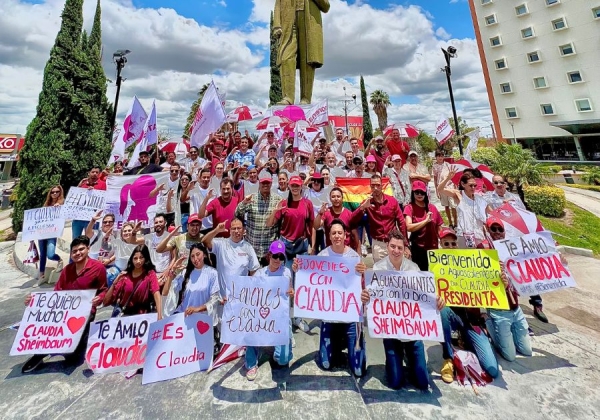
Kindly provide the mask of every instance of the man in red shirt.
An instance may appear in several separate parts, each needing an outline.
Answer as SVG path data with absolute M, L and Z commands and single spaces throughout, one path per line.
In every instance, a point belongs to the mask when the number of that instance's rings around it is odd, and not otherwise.
M 68 355 L 70 359 L 77 360 L 83 353 L 86 347 L 90 323 L 95 320 L 96 306 L 102 303 L 107 290 L 107 282 L 106 269 L 103 264 L 96 260 L 88 257 L 90 242 L 88 236 L 81 236 L 76 238 L 71 242 L 70 249 L 70 255 L 73 262 L 68 264 L 63 270 L 54 288 L 55 291 L 83 290 L 88 290 L 93 289 L 97 290 L 96 296 L 92 301 L 92 311 L 80 342 L 76 349 L 72 354 Z M 22 373 L 28 373 L 33 371 L 43 362 L 47 355 L 33 355 L 30 359 L 26 361 L 22 368 Z M 28 294 L 25 299 L 25 306 L 29 305 L 32 298 L 32 294 Z
M 371 177 L 370 182 L 371 192 L 372 196 L 363 202 L 352 214 L 350 222 L 353 228 L 357 226 L 365 213 L 368 219 L 369 227 L 373 242 L 372 247 L 373 259 L 375 263 L 388 255 L 387 251 L 388 233 L 397 227 L 404 236 L 407 239 L 407 233 L 406 226 L 403 215 L 397 200 L 393 197 L 383 193 L 381 175 L 376 174 Z M 407 240 L 405 239 L 405 256 L 410 259 L 410 253 Z
M 227 230 L 218 234 L 217 237 L 229 238 L 229 229 L 231 222 L 235 217 L 235 211 L 239 201 L 236 195 L 234 197 L 233 186 L 233 181 L 229 178 L 225 178 L 220 182 L 221 192 L 221 196 L 211 201 L 210 200 L 215 197 L 214 189 L 209 190 L 200 207 L 197 215 L 201 218 L 212 216 L 213 226 L 217 226 L 220 223 L 224 223 Z
M 402 165 L 406 164 L 408 155 L 410 148 L 409 144 L 401 139 L 400 134 L 398 129 L 393 129 L 390 136 L 385 139 L 385 145 L 390 153 L 390 154 L 395 155 L 400 155 L 402 161 Z
M 380 174 L 382 172 L 386 161 L 389 155 L 390 157 L 390 152 L 385 149 L 383 138 L 380 136 L 378 136 L 370 142 L 365 151 L 365 159 L 369 154 L 375 157 L 377 170 Z
M 79 188 L 86 188 L 90 190 L 106 190 L 106 183 L 100 179 L 101 169 L 100 167 L 92 167 L 88 174 L 88 177 L 81 180 L 78 185 Z M 84 233 L 85 230 L 89 221 L 90 220 L 72 220 L 72 238 L 76 238 Z

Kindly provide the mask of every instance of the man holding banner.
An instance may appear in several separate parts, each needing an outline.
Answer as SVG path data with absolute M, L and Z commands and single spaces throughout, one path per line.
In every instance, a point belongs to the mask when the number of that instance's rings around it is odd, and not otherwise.
M 90 189 L 101 190 L 105 191 L 107 188 L 106 183 L 100 179 L 101 167 L 92 167 L 89 172 L 87 177 L 80 181 L 78 185 L 79 188 L 85 188 Z M 88 220 L 72 220 L 72 239 L 82 235 L 88 223 Z

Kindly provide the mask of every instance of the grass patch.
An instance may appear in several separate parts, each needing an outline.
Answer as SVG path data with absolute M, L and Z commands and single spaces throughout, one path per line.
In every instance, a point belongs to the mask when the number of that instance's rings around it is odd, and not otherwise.
M 548 217 L 538 215 L 538 217 L 546 229 L 556 233 L 555 239 L 561 245 L 591 249 L 596 257 L 600 255 L 600 219 L 591 213 L 577 206 L 572 203 L 568 202 L 563 216 L 558 218 Z
M 571 188 L 587 190 L 591 191 L 600 192 L 600 186 L 594 185 L 573 184 L 561 183 L 556 183 L 556 185 L 561 186 L 569 187 Z

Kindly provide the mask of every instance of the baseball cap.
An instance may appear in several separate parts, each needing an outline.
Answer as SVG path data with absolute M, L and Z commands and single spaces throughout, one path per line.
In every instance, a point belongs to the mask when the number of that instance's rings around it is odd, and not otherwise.
M 453 235 L 456 239 L 457 237 L 457 236 L 453 229 L 446 227 L 445 227 L 441 229 L 439 233 L 439 238 L 442 239 L 447 236 Z
M 397 154 L 394 154 L 391 158 L 392 161 L 401 160 L 402 160 L 401 156 Z
M 267 182 L 272 183 L 272 177 L 268 176 L 263 176 L 259 179 L 259 183 Z
M 376 136 L 374 140 L 377 141 L 382 141 L 384 140 L 382 136 Z
M 317 172 L 316 172 L 310 177 L 314 180 L 318 179 L 322 179 L 323 177 L 321 173 Z
M 272 242 L 269 248 L 269 252 L 272 254 L 280 254 L 280 253 L 285 255 L 285 246 L 283 242 L 279 240 L 275 240 L 277 241 Z
M 426 185 L 423 181 L 417 180 L 412 183 L 412 190 L 415 191 L 419 190 L 420 191 L 427 193 L 428 190 Z
M 145 150 L 143 150 L 139 152 L 139 155 L 144 154 L 149 155 L 149 152 Z
M 497 224 L 503 227 L 504 227 L 503 221 L 497 217 L 495 216 L 491 216 L 486 220 L 486 224 L 489 228 L 490 227 L 494 224 Z
M 408 153 L 408 157 L 409 156 L 413 155 L 418 156 L 418 153 L 416 151 L 412 150 Z
M 289 181 L 289 185 L 302 185 L 303 183 L 302 179 L 298 176 L 292 176 Z
M 225 145 L 223 141 L 222 140 L 218 140 L 214 142 L 214 145 L 218 145 L 223 146 Z
M 358 165 L 359 165 L 363 163 L 363 159 L 359 156 L 355 156 L 353 159 L 353 164 Z
M 201 223 L 201 218 L 197 215 L 199 214 L 191 214 L 188 219 L 188 224 L 195 222 Z
M 366 162 L 376 162 L 376 160 L 374 156 L 372 155 L 370 155 L 366 157 Z

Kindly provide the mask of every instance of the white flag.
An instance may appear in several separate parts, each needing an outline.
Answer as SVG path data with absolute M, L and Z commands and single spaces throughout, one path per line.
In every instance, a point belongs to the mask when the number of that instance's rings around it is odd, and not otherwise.
M 305 114 L 306 116 L 306 120 L 311 126 L 316 127 L 325 126 L 323 125 L 329 124 L 328 115 L 328 100 L 324 99 L 307 110 Z
M 468 160 L 471 160 L 471 155 L 477 148 L 480 135 L 480 128 L 477 128 L 477 129 L 470 132 L 466 134 L 469 138 L 469 142 L 467 146 L 464 151 L 463 157 Z
M 442 117 L 436 124 L 436 138 L 437 142 L 441 145 L 443 144 L 455 134 L 455 132 L 452 128 L 449 122 L 446 118 Z
M 155 101 L 153 101 L 151 112 L 146 121 L 142 133 L 142 135 L 134 150 L 128 163 L 127 167 L 131 169 L 139 165 L 138 156 L 139 158 L 139 153 L 143 150 L 147 150 L 149 145 L 150 146 L 157 143 L 157 125 L 156 110 Z
M 305 156 L 309 156 L 313 151 L 314 147 L 312 143 L 316 137 L 319 133 L 318 129 L 313 127 L 308 127 L 302 124 L 297 123 L 295 129 L 293 147 L 294 152 L 300 155 Z
M 214 82 L 211 82 L 209 86 L 205 92 L 191 128 L 190 142 L 192 146 L 200 147 L 205 144 L 210 133 L 214 132 L 224 124 L 226 120 L 226 115 L 221 98 L 220 98 Z
M 117 161 L 122 160 L 125 156 L 125 151 L 126 147 L 139 140 L 142 136 L 144 125 L 147 119 L 147 114 L 136 96 L 134 96 L 132 104 L 124 120 L 123 125 L 116 140 L 113 145 L 113 149 L 108 164 L 109 165 Z

